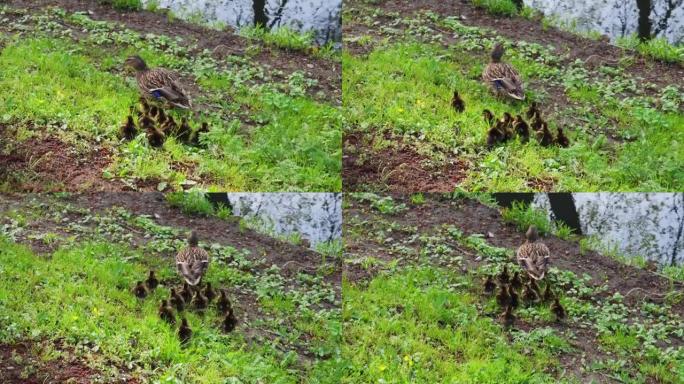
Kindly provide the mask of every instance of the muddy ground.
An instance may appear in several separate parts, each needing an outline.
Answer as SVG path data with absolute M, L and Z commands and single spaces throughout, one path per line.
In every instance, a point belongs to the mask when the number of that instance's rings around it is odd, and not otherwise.
M 490 245 L 514 250 L 524 242 L 524 234 L 512 224 L 505 223 L 498 209 L 489 207 L 477 201 L 465 199 L 455 200 L 443 194 L 425 194 L 425 203 L 417 205 L 411 202 L 409 196 L 392 195 L 396 205 L 405 204 L 408 210 L 394 214 L 381 214 L 367 202 L 362 202 L 348 195 L 345 201 L 344 221 L 345 255 L 344 278 L 351 283 L 363 285 L 379 273 L 391 273 L 384 269 L 384 263 L 397 261 L 401 267 L 425 263 L 421 260 L 421 244 L 417 239 L 421 236 L 428 237 L 438 235 L 443 225 L 453 225 L 463 232 L 464 236 L 482 234 Z M 588 275 L 592 279 L 586 284 L 597 287 L 606 285 L 607 289 L 589 300 L 598 304 L 617 293 L 623 295 L 625 306 L 638 308 L 645 302 L 662 304 L 668 294 L 684 294 L 684 283 L 672 281 L 654 272 L 627 265 L 591 250 L 580 251 L 579 243 L 547 235 L 542 239 L 551 251 L 551 267 L 573 272 L 578 276 Z M 574 335 L 570 342 L 578 351 L 562 354 L 559 358 L 564 368 L 582 382 L 598 382 L 617 383 L 616 379 L 582 369 L 583 361 L 597 361 L 609 358 L 610 354 L 599 348 L 596 331 L 581 324 L 568 322 L 564 324 L 550 324 L 554 329 Z M 468 274 L 476 273 L 477 268 L 489 264 L 478 253 L 451 240 L 446 244 L 464 258 L 459 266 L 443 260 L 429 260 L 431 264 Z M 517 319 L 514 327 L 521 330 L 528 331 L 542 324 Z M 671 306 L 671 312 L 684 318 L 684 301 L 678 300 Z M 361 261 L 369 256 L 384 262 L 369 267 Z M 668 341 L 674 346 L 684 345 L 684 340 L 675 338 Z M 399 253 L 392 248 L 397 244 L 405 253 Z M 350 233 L 364 233 L 362 237 L 350 236 Z M 641 320 L 640 315 L 631 320 Z
M 337 303 L 341 302 L 341 266 L 337 260 L 324 261 L 321 255 L 303 246 L 295 245 L 264 235 L 240 225 L 238 217 L 223 219 L 182 213 L 179 209 L 169 206 L 162 193 L 128 193 L 122 192 L 73 195 L 59 200 L 77 208 L 66 210 L 61 223 L 40 219 L 31 222 L 26 231 L 16 237 L 16 241 L 30 246 L 35 253 L 49 257 L 59 246 L 61 241 L 46 245 L 37 235 L 47 233 L 57 234 L 62 240 L 75 235 L 64 228 L 66 222 L 77 222 L 93 231 L 99 231 L 98 223 L 86 218 L 99 214 L 106 215 L 111 208 L 120 207 L 136 215 L 148 215 L 159 225 L 180 229 L 184 234 L 194 228 L 202 243 L 228 245 L 237 248 L 250 250 L 248 257 L 254 266 L 250 273 L 258 275 L 276 266 L 286 282 L 286 290 L 301 288 L 302 283 L 296 277 L 301 274 L 319 275 L 334 288 Z M 27 341 L 11 345 L 0 344 L 0 383 L 44 382 L 59 383 L 71 380 L 76 383 L 88 383 L 98 376 L 97 372 L 65 351 L 63 359 L 57 359 L 48 363 L 31 367 L 31 360 L 37 360 L 46 347 L 34 342 Z M 261 309 L 255 292 L 236 287 L 231 292 L 240 324 L 246 324 L 253 320 L 269 317 Z M 24 209 L 37 195 L 18 195 L 0 195 L 0 217 L 7 211 Z M 268 329 L 242 327 L 247 339 L 257 344 L 279 337 Z M 147 233 L 131 226 L 123 224 L 132 236 L 130 245 L 134 248 L 141 247 L 154 239 Z M 309 361 L 315 358 L 311 351 L 303 345 L 291 345 L 299 354 L 301 361 Z M 174 262 L 175 252 L 163 251 L 145 257 L 166 259 L 170 265 Z M 162 285 L 174 286 L 181 283 L 179 279 L 162 280 Z M 29 379 L 21 378 L 21 372 L 30 368 L 33 372 Z M 41 195 L 40 203 L 50 204 L 50 195 Z M 333 308 L 331 303 L 320 303 L 326 308 Z M 87 240 L 81 233 L 80 240 Z M 39 381 L 19 381 L 33 379 Z

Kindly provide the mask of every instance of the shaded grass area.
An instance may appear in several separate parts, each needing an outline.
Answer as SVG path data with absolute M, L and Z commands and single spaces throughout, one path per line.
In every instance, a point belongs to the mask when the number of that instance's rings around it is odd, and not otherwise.
M 549 382 L 644 382 L 677 383 L 684 379 L 683 319 L 678 310 L 682 300 L 681 291 L 671 287 L 656 298 L 637 300 L 612 291 L 605 281 L 552 265 L 549 275 L 541 285 L 551 284 L 568 314 L 567 320 L 558 323 L 548 304 L 523 305 L 514 312 L 516 319 L 512 328 L 506 329 L 497 318 L 502 311 L 494 297 L 483 294 L 484 275 L 499 273 L 505 264 L 511 272 L 519 270 L 514 261 L 515 246 L 494 245 L 497 239 L 510 238 L 509 234 L 493 229 L 493 234 L 475 233 L 468 215 L 486 215 L 483 211 L 459 210 L 463 196 L 441 197 L 429 196 L 393 199 L 391 204 L 401 210 L 385 210 L 378 202 L 385 199 L 364 194 L 352 194 L 345 202 L 345 256 L 348 276 L 358 277 L 343 281 L 344 352 L 351 362 L 348 382 L 491 382 L 514 383 Z M 517 224 L 540 221 L 534 214 L 519 207 L 507 214 L 507 220 Z M 620 282 L 610 280 L 611 286 L 620 286 Z M 547 234 L 542 241 L 553 242 Z
M 203 315 L 189 309 L 183 312 L 194 332 L 190 343 L 183 348 L 176 336 L 177 327 L 169 326 L 157 317 L 159 300 L 168 297 L 170 286 L 178 286 L 180 281 L 168 255 L 183 245 L 183 232 L 177 228 L 161 226 L 152 219 L 118 208 L 96 213 L 58 201 L 50 201 L 50 214 L 46 201 L 35 200 L 4 210 L 0 233 L 0 269 L 7 278 L 0 281 L 0 343 L 50 340 L 56 346 L 54 351 L 40 350 L 41 355 L 46 361 L 66 354 L 85 361 L 113 381 L 122 373 L 121 368 L 135 377 L 164 382 L 216 383 L 228 379 L 251 383 L 267 381 L 277 383 L 318 383 L 339 382 L 340 362 L 338 348 L 340 333 L 339 311 L 333 305 L 335 298 L 334 289 L 317 273 L 287 277 L 275 266 L 263 266 L 255 248 L 200 242 L 211 251 L 212 263 L 205 278 L 215 287 L 227 287 L 239 320 L 238 329 L 227 335 L 220 331 L 220 317 L 213 307 Z M 162 283 L 147 299 L 139 300 L 129 291 L 135 282 L 144 278 L 149 268 L 155 269 Z
M 683 132 L 684 118 L 680 110 L 683 98 L 681 89 L 675 86 L 663 89 L 659 98 L 643 97 L 639 84 L 619 68 L 602 67 L 597 73 L 587 69 L 579 62 L 566 66 L 560 66 L 560 57 L 550 48 L 522 41 L 509 42 L 506 60 L 519 69 L 526 83 L 528 100 L 537 100 L 543 107 L 547 102 L 560 104 L 560 108 L 545 114 L 552 131 L 561 126 L 569 136 L 571 144 L 567 149 L 555 147 L 544 148 L 534 143 L 523 144 L 517 140 L 489 151 L 485 147 L 487 126 L 480 114 L 485 107 L 498 115 L 506 111 L 516 114 L 524 111 L 529 103 L 513 103 L 493 98 L 479 79 L 493 42 L 503 40 L 484 29 L 464 26 L 457 19 L 428 12 L 411 19 L 398 19 L 393 29 L 381 29 L 379 34 L 388 40 L 376 39 L 367 55 L 355 55 L 348 51 L 343 56 L 344 80 L 345 131 L 372 136 L 374 149 L 391 146 L 398 138 L 410 143 L 418 152 L 438 163 L 455 156 L 468 161 L 470 173 L 462 185 L 465 189 L 507 191 L 548 189 L 557 190 L 603 190 L 624 191 L 647 190 L 677 190 L 683 175 L 678 164 L 684 160 L 684 151 L 677 137 Z M 455 113 L 449 105 L 454 88 L 459 91 L 467 106 L 464 114 Z M 369 22 L 384 15 L 380 11 L 360 22 Z M 439 25 L 440 34 L 420 23 Z
M 5 69 L 0 77 L 0 83 L 6 91 L 0 96 L 2 121 L 19 128 L 18 138 L 22 139 L 45 130 L 55 132 L 76 146 L 87 147 L 90 140 L 104 142 L 116 150 L 117 155 L 102 177 L 121 179 L 135 185 L 137 181 L 159 183 L 160 187 L 176 189 L 188 181 L 197 182 L 212 190 L 261 190 L 324 191 L 340 189 L 341 148 L 340 115 L 334 106 L 311 99 L 305 92 L 316 82 L 297 72 L 292 74 L 286 84 L 273 82 L 268 70 L 241 57 L 234 56 L 226 59 L 230 64 L 214 60 L 208 51 L 191 57 L 179 40 L 164 36 L 142 35 L 106 22 L 94 21 L 82 14 L 67 14 L 58 9 L 39 15 L 29 15 L 10 25 L 15 34 L 27 29 L 37 32 L 33 37 L 5 35 L 0 61 Z M 169 137 L 161 151 L 149 148 L 143 134 L 127 144 L 118 142 L 116 134 L 131 105 L 137 101 L 137 89 L 131 75 L 122 71 L 123 60 L 130 54 L 140 54 L 151 67 L 162 66 L 178 71 L 189 86 L 199 111 L 190 119 L 196 129 L 202 120 L 209 123 L 210 133 L 201 135 L 201 147 L 188 147 Z M 63 24 L 81 29 L 87 35 L 76 38 L 74 31 Z M 181 111 L 174 115 L 180 120 Z

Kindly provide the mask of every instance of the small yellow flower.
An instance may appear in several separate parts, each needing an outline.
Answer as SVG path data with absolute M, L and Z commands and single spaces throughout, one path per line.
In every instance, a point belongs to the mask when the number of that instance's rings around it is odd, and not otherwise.
M 100 312 L 97 307 L 93 307 L 92 309 L 92 313 L 96 316 L 99 316 L 100 314 Z
M 402 108 L 398 108 L 398 111 L 401 113 L 405 112 L 404 111 L 404 109 Z
M 387 366 L 383 364 L 381 364 L 378 368 L 380 372 L 382 372 L 386 370 L 387 368 Z

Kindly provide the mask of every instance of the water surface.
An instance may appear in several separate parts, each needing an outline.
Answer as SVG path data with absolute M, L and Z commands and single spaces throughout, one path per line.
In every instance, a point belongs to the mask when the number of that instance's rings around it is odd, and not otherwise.
M 245 26 L 260 24 L 270 29 L 286 26 L 301 32 L 313 31 L 317 43 L 336 42 L 341 42 L 341 14 L 342 0 L 142 0 L 145 5 L 155 3 L 161 8 L 169 9 L 182 18 L 201 18 L 203 22 L 214 23 L 224 23 L 238 29 Z
M 634 34 L 646 37 L 650 36 L 665 37 L 670 43 L 680 44 L 684 42 L 684 0 L 540 0 L 524 0 L 524 4 L 528 6 L 543 12 L 546 16 L 554 16 L 565 24 L 572 25 L 578 30 L 583 32 L 596 31 L 610 37 L 613 41 L 617 38 Z

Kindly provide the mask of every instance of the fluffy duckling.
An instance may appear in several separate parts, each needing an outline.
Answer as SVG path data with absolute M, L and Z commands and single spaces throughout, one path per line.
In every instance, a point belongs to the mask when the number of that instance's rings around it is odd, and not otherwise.
M 548 128 L 548 124 L 546 122 L 542 122 L 542 127 L 541 131 L 537 132 L 536 136 L 538 141 L 541 146 L 547 147 L 553 144 L 554 140 L 553 136 L 549 130 Z
M 494 114 L 488 109 L 484 109 L 482 112 L 482 116 L 489 126 L 493 126 L 496 120 Z
M 181 342 L 181 344 L 187 344 L 192 336 L 192 331 L 188 324 L 187 319 L 182 317 L 181 321 L 181 325 L 179 328 L 178 335 Z
M 186 143 L 189 142 L 192 135 L 192 129 L 188 123 L 187 119 L 184 116 L 181 121 L 181 123 L 178 127 L 175 134 L 178 139 L 182 142 Z
M 146 284 L 149 289 L 150 290 L 154 290 L 159 284 L 159 280 L 156 278 L 155 271 L 150 269 L 148 277 L 146 281 Z
M 200 136 L 200 134 L 207 133 L 209 132 L 208 124 L 209 123 L 203 122 L 201 126 L 198 130 L 194 132 L 190 139 L 190 141 L 191 145 L 196 146 L 200 144 L 199 140 Z
M 496 296 L 496 299 L 499 306 L 503 307 L 507 306 L 511 304 L 511 297 L 509 293 L 508 287 L 505 285 L 501 285 L 499 291 Z
M 204 291 L 204 295 L 207 299 L 209 303 L 216 297 L 216 294 L 214 290 L 212 289 L 211 284 L 210 282 L 207 282 Z
M 516 253 L 517 260 L 519 264 L 527 273 L 530 278 L 534 280 L 539 280 L 543 279 L 547 271 L 550 258 L 550 252 L 547 246 L 543 243 L 538 241 L 539 236 L 536 226 L 530 225 L 526 233 L 526 240 L 518 249 Z
M 523 284 L 522 280 L 518 271 L 516 271 L 513 276 L 510 282 L 512 288 L 516 290 L 520 290 L 521 289 Z
M 490 275 L 488 275 L 484 283 L 484 293 L 487 295 L 491 295 L 494 291 L 496 287 L 496 285 L 493 280 L 493 277 Z
M 532 279 L 531 278 L 528 282 L 530 286 L 530 287 L 537 295 L 537 296 L 541 297 L 541 290 L 536 280 Z
M 221 289 L 219 298 L 217 302 L 217 306 L 218 308 L 221 313 L 226 313 L 231 307 L 232 309 L 232 305 L 224 289 Z
M 138 125 L 140 129 L 145 130 L 154 129 L 155 125 L 154 126 L 154 121 L 146 114 L 143 115 L 138 118 Z
M 235 328 L 237 324 L 237 319 L 234 314 L 233 308 L 232 307 L 228 309 L 228 314 L 227 314 L 222 322 L 222 328 L 225 332 L 229 333 L 233 331 Z
M 148 294 L 148 290 L 143 281 L 138 281 L 133 289 L 133 292 L 136 297 L 141 298 L 145 298 Z
M 555 314 L 557 321 L 561 321 L 562 320 L 566 317 L 566 314 L 565 310 L 558 300 L 560 299 L 556 297 L 553 302 L 551 306 L 551 311 Z
M 463 100 L 460 96 L 457 90 L 454 90 L 454 91 L 452 99 L 451 104 L 453 108 L 456 112 L 460 113 L 464 112 L 465 108 L 465 104 Z
M 529 283 L 524 285 L 522 292 L 522 296 L 525 303 L 529 304 L 533 304 L 538 302 L 539 301 L 539 297 L 532 287 L 531 287 Z
M 515 316 L 513 313 L 513 308 L 511 305 L 507 305 L 505 310 L 499 317 L 500 320 L 505 327 L 510 327 L 514 324 L 515 320 Z
M 147 129 L 147 137 L 149 145 L 155 148 L 159 148 L 163 146 L 166 137 L 164 133 L 155 127 L 151 127 Z
M 176 256 L 176 263 L 178 271 L 188 284 L 195 286 L 200 282 L 209 265 L 209 253 L 198 245 L 198 234 L 193 230 L 188 239 L 188 246 L 178 252 Z
M 163 125 L 167 122 L 168 118 L 163 108 L 159 108 L 156 117 L 158 124 Z
M 138 114 L 139 118 L 145 115 L 148 115 L 150 111 L 150 106 L 145 98 L 141 96 L 139 99 L 139 104 L 141 108 Z
M 208 302 L 208 300 L 201 290 L 198 290 L 195 294 L 195 295 L 192 302 L 193 303 L 195 308 L 199 310 L 203 310 L 207 308 Z
M 170 295 L 170 300 L 171 304 L 175 307 L 178 312 L 180 312 L 184 310 L 185 302 L 184 298 L 179 294 L 177 292 L 175 288 L 171 288 Z
M 176 122 L 172 116 L 171 115 L 167 115 L 166 120 L 161 126 L 161 130 L 167 135 L 168 135 L 172 134 L 178 130 L 178 126 Z
M 517 308 L 519 305 L 519 297 L 516 291 L 509 285 L 508 287 L 507 285 L 508 294 L 510 298 L 510 303 L 509 303 L 513 308 Z
M 507 265 L 505 264 L 503 269 L 499 275 L 498 276 L 498 280 L 501 285 L 505 285 L 509 283 L 510 279 L 510 276 L 507 267 Z
M 490 148 L 504 141 L 505 135 L 501 128 L 498 122 L 496 125 L 490 128 L 487 134 L 487 147 Z
M 185 282 L 182 289 L 180 293 L 186 303 L 190 303 L 192 299 L 193 295 L 192 289 L 191 289 L 189 285 Z
M 163 320 L 170 324 L 175 324 L 176 320 L 174 315 L 173 312 L 173 308 L 169 305 L 169 301 L 167 300 L 161 300 L 161 304 L 159 308 L 159 317 Z
M 562 128 L 558 126 L 557 131 L 557 136 L 555 142 L 557 144 L 561 147 L 563 148 L 567 148 L 570 144 L 569 139 L 565 135 Z
M 549 302 L 555 298 L 555 297 L 549 283 L 547 283 L 544 290 L 543 295 L 543 301 L 545 302 Z
M 520 138 L 521 142 L 525 143 L 529 141 L 530 133 L 529 127 L 527 123 L 523 119 L 520 115 L 516 115 L 513 122 L 513 127 L 515 131 Z
M 126 119 L 126 121 L 120 128 L 120 137 L 121 137 L 127 140 L 132 140 L 137 134 L 137 129 L 135 125 L 133 117 L 133 113 L 134 107 L 130 105 L 130 110 L 129 114 Z
M 538 132 L 542 130 L 545 123 L 545 121 L 538 115 L 534 115 L 532 119 L 531 120 L 531 128 L 536 132 Z
M 538 105 L 536 101 L 532 101 L 527 111 L 526 112 L 526 116 L 528 119 L 532 119 L 535 115 L 540 116 L 541 116 L 541 113 L 539 109 L 538 110 Z

